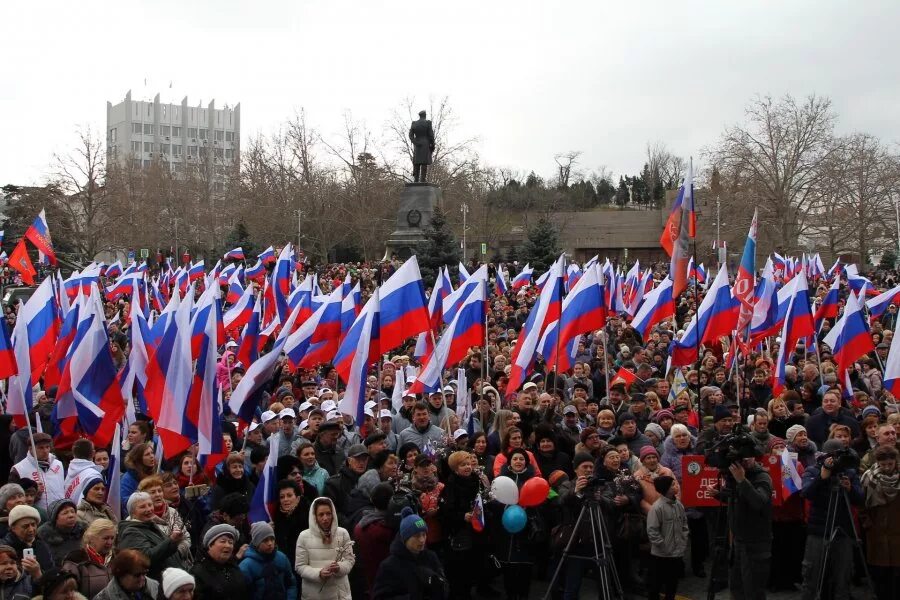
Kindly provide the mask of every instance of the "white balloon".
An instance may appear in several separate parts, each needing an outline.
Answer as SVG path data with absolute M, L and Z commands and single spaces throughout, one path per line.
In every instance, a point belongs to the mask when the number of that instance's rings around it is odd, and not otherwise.
M 519 491 L 515 482 L 510 478 L 506 476 L 499 476 L 492 482 L 491 489 L 492 494 L 495 500 L 507 505 L 515 505 L 518 501 Z

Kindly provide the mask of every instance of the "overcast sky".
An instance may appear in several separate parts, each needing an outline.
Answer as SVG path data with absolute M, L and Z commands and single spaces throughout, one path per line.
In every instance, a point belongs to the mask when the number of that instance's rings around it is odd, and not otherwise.
M 120 2 L 4 2 L 0 5 L 1 89 L 0 183 L 35 184 L 46 176 L 52 153 L 73 146 L 77 127 L 105 128 L 106 101 L 120 102 L 130 88 L 135 99 L 160 93 L 163 101 L 179 102 L 187 94 L 191 106 L 215 98 L 218 105 L 241 103 L 243 138 L 271 131 L 302 106 L 310 122 L 326 136 L 337 132 L 346 109 L 377 133 L 405 97 L 413 97 L 424 107 L 430 97 L 449 96 L 459 121 L 459 135 L 478 136 L 478 151 L 488 163 L 552 175 L 554 153 L 582 150 L 581 166 L 586 172 L 603 165 L 617 174 L 639 171 L 648 141 L 662 141 L 681 156 L 698 156 L 702 147 L 714 141 L 724 126 L 740 121 L 747 101 L 757 94 L 823 94 L 832 98 L 842 132 L 867 131 L 893 144 L 900 141 L 900 65 L 896 29 L 900 19 L 900 1 L 743 1 L 739 2 L 455 0 L 440 2 L 301 0 L 245 2 L 234 0 L 165 0 Z

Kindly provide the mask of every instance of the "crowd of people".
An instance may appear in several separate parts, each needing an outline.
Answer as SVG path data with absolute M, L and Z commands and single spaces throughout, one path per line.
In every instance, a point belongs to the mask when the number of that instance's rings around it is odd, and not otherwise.
M 643 340 L 622 316 L 610 314 L 606 327 L 581 338 L 572 369 L 559 373 L 539 357 L 521 389 L 508 390 L 512 351 L 537 293 L 530 287 L 491 298 L 486 346 L 472 348 L 463 363 L 446 372 L 444 387 L 430 394 L 394 393 L 398 375 L 410 382 L 418 367 L 413 340 L 370 370 L 363 422 L 337 410 L 343 386 L 332 365 L 292 371 L 281 361 L 247 428 L 230 414 L 221 422 L 226 456 L 215 466 L 197 459 L 197 445 L 172 460 L 161 459 L 154 423 L 144 414 L 128 425 L 120 464 L 110 463 L 112 452 L 85 439 L 54 453 L 51 414 L 57 389 L 36 387 L 32 427 L 19 427 L 9 415 L 0 415 L 8 456 L 0 459 L 0 598 L 198 599 L 455 599 L 502 594 L 509 600 L 533 598 L 539 581 L 555 598 L 574 599 L 585 595 L 584 579 L 609 577 L 631 597 L 673 598 L 683 578 L 708 578 L 717 590 L 729 587 L 734 598 L 764 598 L 768 590 L 788 590 L 813 600 L 824 586 L 836 600 L 849 599 L 853 582 L 871 584 L 880 600 L 900 597 L 900 476 L 897 439 L 900 423 L 897 402 L 881 380 L 896 321 L 895 308 L 870 324 L 875 351 L 854 364 L 849 391 L 827 346 L 792 349 L 783 392 L 771 392 L 777 338 L 731 361 L 729 340 L 701 347 L 696 365 L 666 373 L 669 345 L 697 310 L 693 295 L 679 297 L 675 318 L 659 324 Z M 721 482 L 711 489 L 724 508 L 684 507 L 682 457 L 712 452 L 743 423 L 754 451 L 723 466 Z M 766 455 L 781 457 L 786 449 L 803 481 L 798 490 L 773 507 L 773 481 L 758 462 Z M 227 398 L 246 372 L 229 343 L 222 347 L 218 381 Z M 258 518 L 256 491 L 274 452 L 277 485 L 269 518 Z M 334 265 L 320 272 L 322 289 L 339 284 L 349 271 L 374 282 L 376 268 Z M 547 496 L 519 507 L 498 491 L 509 479 L 522 499 L 541 480 Z M 127 325 L 109 328 L 113 357 L 123 366 L 130 349 Z M 601 523 L 579 518 L 585 506 L 598 507 Z M 460 421 L 459 402 L 471 402 L 471 422 Z M 124 301 L 106 306 L 109 317 L 124 308 Z M 836 497 L 846 502 L 846 510 L 832 510 Z M 15 322 L 15 307 L 7 307 L 7 320 Z

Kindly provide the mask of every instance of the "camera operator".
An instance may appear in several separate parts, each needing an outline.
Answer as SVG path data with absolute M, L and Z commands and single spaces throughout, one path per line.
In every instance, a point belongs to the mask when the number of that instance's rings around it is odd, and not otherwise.
M 733 599 L 746 600 L 764 599 L 770 567 L 772 532 L 772 481 L 767 471 L 759 465 L 754 457 L 747 457 L 732 463 L 727 467 L 732 481 L 717 493 L 719 500 L 728 502 L 728 520 L 733 541 L 732 556 L 729 572 L 729 585 Z
M 824 443 L 824 457 L 802 474 L 801 496 L 810 503 L 806 544 L 802 567 L 802 600 L 815 600 L 822 569 L 826 568 L 834 600 L 849 600 L 853 563 L 852 514 L 842 502 L 832 502 L 832 486 L 839 485 L 846 493 L 851 505 L 861 506 L 864 498 L 856 467 L 848 466 L 859 460 L 852 450 L 846 449 L 841 441 L 832 439 Z M 826 540 L 832 536 L 832 531 L 826 531 L 829 506 L 835 512 L 833 529 L 836 533 L 830 544 L 828 565 L 823 565 Z

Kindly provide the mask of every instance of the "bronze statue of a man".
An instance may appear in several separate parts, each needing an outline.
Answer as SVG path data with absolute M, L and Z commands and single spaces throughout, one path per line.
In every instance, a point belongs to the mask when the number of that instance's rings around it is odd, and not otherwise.
M 431 121 L 426 119 L 426 111 L 423 110 L 419 112 L 419 119 L 412 122 L 409 133 L 409 137 L 413 145 L 413 174 L 415 183 L 425 183 L 428 165 L 432 165 L 432 155 L 435 148 L 435 138 Z

